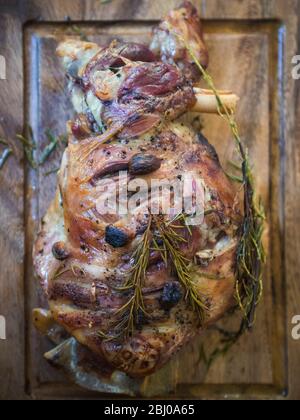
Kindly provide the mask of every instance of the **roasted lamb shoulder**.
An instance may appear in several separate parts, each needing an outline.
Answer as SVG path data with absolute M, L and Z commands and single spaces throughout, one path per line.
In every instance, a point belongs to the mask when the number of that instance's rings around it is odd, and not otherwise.
M 191 110 L 197 102 L 197 95 L 192 83 L 195 77 L 194 66 L 183 52 L 179 61 L 170 59 L 163 50 L 164 35 L 156 35 L 165 28 L 163 23 L 155 32 L 151 50 L 141 44 L 121 44 L 116 42 L 104 48 L 92 43 L 68 41 L 59 46 L 58 55 L 62 58 L 69 82 L 69 90 L 77 115 L 69 124 L 69 143 L 64 155 L 58 178 L 58 188 L 56 197 L 43 220 L 34 249 L 34 264 L 53 317 L 65 330 L 109 365 L 134 377 L 144 377 L 163 366 L 183 346 L 206 327 L 220 319 L 234 303 L 235 269 L 237 234 L 241 219 L 237 192 L 221 167 L 216 151 L 202 135 L 180 119 L 181 115 Z M 205 317 L 200 322 L 198 314 L 187 299 L 187 289 L 172 266 L 153 245 L 162 240 L 146 204 L 127 214 L 102 214 L 99 210 L 99 203 L 106 201 L 115 191 L 103 191 L 103 183 L 114 181 L 128 192 L 128 182 L 140 178 L 150 185 L 153 179 L 175 182 L 189 172 L 195 180 L 199 178 L 206 197 L 202 224 L 187 227 L 180 218 L 176 219 L 176 230 L 182 238 L 179 251 L 185 260 L 190 262 L 190 273 L 197 296 L 205 308 Z M 124 286 L 136 263 L 133 257 L 145 239 L 149 239 L 150 249 L 141 288 L 144 307 L 134 312 L 134 328 L 127 331 L 128 309 L 136 291 Z M 186 14 L 183 32 L 201 43 L 198 56 L 207 64 L 200 21 L 188 3 L 170 15 L 179 19 Z M 186 63 L 191 71 L 185 76 L 182 63 Z M 172 215 L 165 215 L 166 222 L 172 222 Z M 122 181 L 125 172 L 129 175 Z

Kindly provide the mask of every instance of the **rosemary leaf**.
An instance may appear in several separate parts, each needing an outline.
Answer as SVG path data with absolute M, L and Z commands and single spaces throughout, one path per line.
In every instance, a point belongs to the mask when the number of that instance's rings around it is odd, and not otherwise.
M 141 313 L 147 316 L 143 295 L 143 288 L 147 269 L 149 264 L 150 250 L 150 244 L 152 237 L 151 231 L 152 221 L 152 217 L 150 215 L 147 228 L 139 244 L 132 257 L 133 263 L 133 267 L 129 272 L 126 281 L 122 287 L 115 289 L 119 292 L 126 292 L 130 293 L 130 297 L 121 308 L 116 311 L 114 315 L 115 320 L 110 327 L 114 329 L 114 334 L 110 335 L 100 331 L 98 335 L 108 341 L 114 340 L 120 337 L 127 338 L 133 334 L 138 322 L 139 315 Z
M 59 139 L 52 134 L 50 130 L 46 130 L 46 135 L 49 141 L 49 143 L 45 148 L 42 153 L 40 160 L 39 165 L 43 165 L 48 159 L 55 150 L 57 147 L 59 140 Z
M 49 171 L 44 174 L 45 177 L 50 176 L 52 174 L 58 173 L 57 172 L 61 169 L 59 168 L 55 168 Z
M 68 136 L 67 134 L 63 134 L 58 137 L 58 141 L 65 147 L 69 146 L 68 145 Z
M 76 25 L 72 25 L 71 30 L 72 28 L 72 32 L 73 32 L 77 35 L 79 35 L 81 41 L 88 42 L 89 40 L 86 34 Z
M 243 178 L 238 176 L 227 173 L 226 172 L 226 176 L 233 181 L 236 182 L 243 184 L 244 180 Z
M 265 255 L 262 240 L 265 219 L 264 210 L 260 200 L 257 200 L 255 194 L 253 176 L 249 162 L 248 155 L 243 145 L 239 132 L 238 124 L 235 119 L 234 113 L 223 104 L 213 80 L 211 76 L 203 67 L 197 58 L 196 55 L 185 39 L 170 28 L 171 31 L 182 41 L 210 89 L 214 92 L 218 106 L 219 115 L 227 122 L 230 128 L 236 144 L 239 156 L 242 162 L 242 177 L 244 192 L 244 220 L 239 233 L 240 238 L 236 261 L 236 298 L 240 309 L 243 315 L 239 330 L 231 335 L 222 347 L 216 349 L 207 360 L 213 360 L 221 354 L 226 354 L 229 350 L 247 329 L 251 329 L 254 323 L 256 308 L 262 295 L 263 289 L 262 274 L 265 261 Z
M 241 163 L 239 164 L 231 160 L 228 161 L 228 162 L 230 166 L 240 172 L 242 171 L 241 164 Z
M 0 171 L 4 166 L 5 164 L 8 159 L 12 154 L 12 150 L 10 148 L 6 148 L 3 152 L 1 156 L 0 157 Z
M 27 160 L 32 169 L 37 169 L 38 165 L 34 158 L 33 150 L 32 148 L 24 147 L 24 152 Z
M 29 135 L 30 136 L 26 137 L 21 134 L 17 134 L 16 137 L 21 143 L 23 147 L 24 153 L 27 161 L 31 167 L 33 169 L 37 169 L 38 165 L 38 164 L 35 160 L 34 156 L 34 152 L 36 149 L 36 143 L 34 139 L 32 128 L 29 126 L 26 128 Z
M 197 314 L 201 325 L 206 316 L 206 312 L 208 309 L 192 277 L 192 272 L 189 259 L 185 257 L 180 247 L 183 238 L 182 238 L 177 234 L 172 226 L 159 217 L 155 217 L 155 223 L 166 249 L 168 258 L 171 262 L 178 279 L 184 287 L 186 293 L 185 296 L 189 305 Z M 180 215 L 174 220 L 184 220 L 184 215 Z M 173 219 L 172 223 L 174 223 Z
M 7 141 L 3 138 L 0 138 L 0 144 L 6 146 L 8 146 L 9 145 Z
M 32 140 L 28 139 L 22 135 L 21 134 L 17 134 L 16 137 L 23 145 L 25 147 L 29 149 L 33 149 L 34 150 L 36 149 L 36 145 Z

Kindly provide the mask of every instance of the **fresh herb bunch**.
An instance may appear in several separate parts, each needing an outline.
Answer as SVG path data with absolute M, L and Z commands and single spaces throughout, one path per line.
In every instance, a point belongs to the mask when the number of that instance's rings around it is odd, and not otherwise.
M 243 315 L 240 327 L 237 332 L 220 331 L 223 337 L 221 346 L 216 349 L 209 357 L 203 357 L 209 367 L 218 355 L 224 355 L 237 341 L 246 330 L 250 330 L 253 326 L 255 319 L 255 312 L 263 292 L 263 283 L 262 279 L 265 260 L 265 254 L 263 244 L 263 235 L 265 220 L 264 209 L 260 199 L 257 201 L 255 194 L 253 176 L 247 153 L 243 145 L 239 132 L 238 125 L 235 119 L 234 113 L 224 105 L 216 88 L 213 79 L 200 63 L 191 47 L 187 43 L 185 39 L 176 33 L 175 34 L 184 44 L 190 55 L 202 74 L 205 81 L 216 97 L 219 115 L 227 121 L 233 134 L 242 163 L 241 169 L 242 173 L 242 178 L 234 179 L 239 182 L 242 182 L 244 191 L 244 219 L 239 234 L 240 236 L 236 259 L 236 295 L 237 303 Z
M 27 126 L 25 135 L 21 134 L 16 134 L 16 138 L 20 143 L 23 149 L 26 160 L 32 169 L 35 170 L 44 165 L 52 155 L 59 145 L 62 145 L 63 148 L 67 146 L 68 140 L 67 135 L 63 134 L 64 135 L 54 136 L 50 129 L 46 130 L 45 134 L 49 142 L 41 152 L 40 159 L 36 159 L 35 154 L 36 149 L 37 151 L 37 144 L 34 138 L 33 131 L 31 127 Z M 6 147 L 0 158 L 0 170 L 3 168 L 8 158 L 12 155 L 16 156 L 16 152 L 9 142 L 5 139 L 0 138 L 0 144 Z M 60 168 L 55 168 L 44 174 L 47 176 L 58 171 Z
M 130 292 L 132 295 L 126 304 L 117 311 L 116 316 L 121 317 L 121 321 L 115 327 L 117 331 L 121 331 L 127 337 L 133 333 L 139 321 L 139 317 L 144 315 L 147 316 L 144 302 L 143 289 L 145 283 L 146 273 L 149 264 L 150 252 L 150 247 L 152 236 L 151 230 L 152 224 L 152 217 L 150 214 L 149 218 L 147 228 L 137 248 L 133 254 L 132 259 L 133 266 L 129 273 L 128 277 L 122 287 L 117 290 L 121 292 Z
M 157 241 L 155 244 L 156 248 L 161 254 L 167 267 L 170 263 L 172 270 L 184 288 L 185 292 L 185 298 L 192 310 L 198 315 L 199 323 L 201 325 L 206 316 L 206 312 L 208 309 L 204 301 L 205 299 L 201 295 L 192 277 L 191 262 L 184 254 L 181 249 L 183 244 L 188 241 L 178 232 L 178 229 L 187 228 L 191 235 L 190 227 L 186 224 L 185 215 L 181 214 L 174 218 L 171 222 L 166 222 L 163 217 L 155 217 L 155 224 L 157 228 L 163 244 L 162 248 L 158 246 Z M 176 225 L 177 221 L 182 221 L 183 225 Z
M 182 285 L 185 291 L 185 299 L 190 308 L 197 314 L 200 326 L 206 315 L 207 308 L 192 277 L 191 262 L 184 254 L 180 248 L 188 241 L 177 231 L 180 229 L 187 229 L 190 235 L 192 233 L 190 228 L 186 223 L 186 219 L 184 214 L 180 214 L 170 221 L 166 221 L 162 216 L 149 215 L 147 228 L 136 249 L 132 257 L 132 267 L 123 286 L 114 289 L 118 292 L 130 294 L 128 300 L 114 315 L 116 322 L 111 323 L 110 328 L 115 330 L 115 334 L 111 335 L 99 331 L 99 336 L 107 341 L 114 340 L 121 337 L 126 339 L 133 334 L 139 323 L 140 317 L 149 317 L 145 307 L 143 292 L 143 288 L 145 283 L 147 269 L 149 265 L 150 255 L 151 251 L 159 252 L 166 266 L 170 268 Z
M 118 292 L 130 294 L 128 301 L 114 314 L 116 321 L 110 327 L 115 330 L 116 334 L 109 335 L 100 331 L 99 336 L 107 341 L 114 340 L 122 336 L 123 337 L 127 338 L 132 335 L 139 321 L 139 317 L 143 315 L 147 316 L 144 302 L 143 289 L 150 256 L 150 246 L 152 238 L 151 228 L 152 226 L 152 217 L 150 214 L 149 218 L 147 228 L 131 258 L 132 267 L 129 272 L 126 280 L 123 286 L 114 289 Z

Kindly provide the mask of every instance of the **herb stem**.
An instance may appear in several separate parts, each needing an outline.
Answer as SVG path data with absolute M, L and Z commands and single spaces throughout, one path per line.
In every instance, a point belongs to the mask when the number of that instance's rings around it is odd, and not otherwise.
M 3 168 L 5 164 L 8 159 L 12 154 L 12 149 L 8 148 L 6 148 L 0 158 L 0 171 Z
M 46 135 L 49 141 L 49 143 L 44 149 L 41 156 L 39 163 L 39 165 L 43 165 L 48 159 L 50 157 L 57 147 L 59 141 L 58 137 L 54 137 L 54 136 L 48 129 L 46 132 Z
M 265 219 L 264 210 L 260 200 L 258 205 L 255 197 L 253 175 L 250 166 L 247 152 L 244 147 L 240 135 L 238 125 L 235 119 L 234 112 L 224 105 L 214 83 L 213 79 L 210 74 L 206 71 L 197 58 L 193 50 L 182 36 L 175 32 L 174 34 L 182 41 L 201 73 L 208 86 L 213 92 L 216 98 L 219 115 L 228 123 L 237 146 L 238 152 L 242 162 L 242 179 L 236 178 L 236 180 L 242 181 L 244 190 L 244 220 L 239 233 L 240 238 L 236 260 L 236 297 L 238 305 L 243 315 L 239 330 L 229 339 L 221 349 L 216 349 L 208 360 L 211 360 L 221 354 L 225 354 L 247 329 L 251 329 L 255 320 L 255 311 L 263 291 L 262 273 L 265 260 L 265 255 L 262 240 Z

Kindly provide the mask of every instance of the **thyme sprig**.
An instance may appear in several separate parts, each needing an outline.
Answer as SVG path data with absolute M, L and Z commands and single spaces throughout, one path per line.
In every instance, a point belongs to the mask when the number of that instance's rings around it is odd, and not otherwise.
M 256 199 L 253 176 L 249 160 L 248 154 L 244 147 L 241 139 L 237 122 L 233 111 L 224 105 L 216 88 L 213 79 L 210 74 L 206 71 L 197 58 L 193 50 L 181 35 L 174 33 L 183 42 L 191 57 L 199 69 L 205 81 L 214 94 L 216 98 L 219 115 L 229 124 L 232 133 L 237 147 L 238 153 L 241 159 L 242 179 L 235 179 L 243 182 L 244 192 L 244 219 L 239 233 L 240 239 L 236 259 L 236 294 L 237 304 L 243 315 L 240 327 L 237 332 L 227 332 L 222 341 L 222 346 L 216 349 L 208 359 L 210 365 L 213 360 L 220 355 L 226 354 L 231 347 L 235 344 L 245 331 L 252 328 L 255 320 L 255 312 L 263 292 L 262 272 L 265 261 L 265 254 L 262 240 L 264 228 L 265 218 L 263 206 L 260 199 Z

